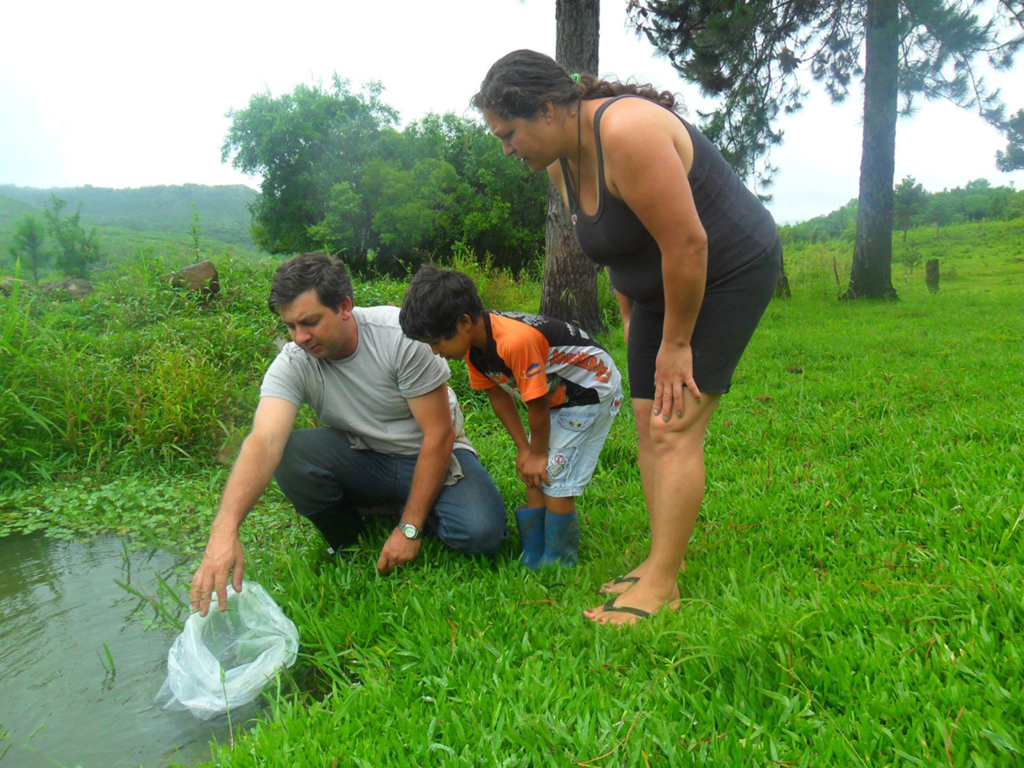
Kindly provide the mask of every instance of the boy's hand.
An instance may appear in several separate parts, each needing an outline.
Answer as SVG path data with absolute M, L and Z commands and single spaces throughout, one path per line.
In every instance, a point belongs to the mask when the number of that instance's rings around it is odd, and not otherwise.
M 547 465 L 547 455 L 538 455 L 529 450 L 520 450 L 516 462 L 518 472 L 521 479 L 527 486 L 540 488 L 544 484 L 548 484 Z

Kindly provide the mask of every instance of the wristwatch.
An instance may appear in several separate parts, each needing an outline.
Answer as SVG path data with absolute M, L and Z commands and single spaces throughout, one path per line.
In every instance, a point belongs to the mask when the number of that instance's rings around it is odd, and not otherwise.
M 397 529 L 408 539 L 412 540 L 419 539 L 423 533 L 415 526 L 409 523 L 399 523 Z

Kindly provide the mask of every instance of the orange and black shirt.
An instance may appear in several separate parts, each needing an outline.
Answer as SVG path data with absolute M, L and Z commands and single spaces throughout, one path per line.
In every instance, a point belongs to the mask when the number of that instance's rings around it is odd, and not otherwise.
M 486 390 L 498 385 L 514 396 L 528 402 L 546 395 L 550 407 L 575 406 L 599 403 L 617 394 L 621 387 L 621 376 L 610 355 L 584 331 L 568 323 L 535 315 L 512 312 L 484 311 L 483 318 L 487 333 L 487 346 L 484 351 L 471 347 L 466 357 L 471 387 L 478 390 Z

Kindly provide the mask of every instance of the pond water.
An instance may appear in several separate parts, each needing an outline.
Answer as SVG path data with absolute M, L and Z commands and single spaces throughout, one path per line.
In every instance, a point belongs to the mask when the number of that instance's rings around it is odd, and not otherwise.
M 166 712 L 152 702 L 166 675 L 167 652 L 177 632 L 162 626 L 152 628 L 156 611 L 115 583 L 120 580 L 146 595 L 158 595 L 159 577 L 174 585 L 180 578 L 172 574 L 189 559 L 158 550 L 128 552 L 119 538 L 107 537 L 88 542 L 63 542 L 37 535 L 0 538 L 0 768 L 38 768 L 45 765 L 72 768 L 158 767 L 174 763 L 193 764 L 210 758 L 209 741 L 230 742 L 231 732 L 226 716 L 204 723 L 187 712 Z M 252 718 L 254 706 L 232 713 L 233 728 Z

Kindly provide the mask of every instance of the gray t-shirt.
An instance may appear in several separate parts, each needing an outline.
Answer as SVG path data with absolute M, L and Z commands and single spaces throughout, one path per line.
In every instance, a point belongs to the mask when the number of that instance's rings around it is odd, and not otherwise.
M 354 448 L 390 454 L 418 455 L 423 437 L 406 400 L 427 394 L 451 378 L 447 363 L 433 354 L 427 345 L 405 337 L 399 325 L 398 307 L 352 308 L 358 331 L 358 343 L 355 353 L 342 360 L 317 359 L 292 342 L 287 344 L 269 367 L 262 383 L 260 396 L 283 399 L 298 406 L 309 404 L 322 425 L 346 432 Z M 465 435 L 463 417 L 454 393 L 448 388 L 449 402 L 456 434 L 455 447 L 475 451 Z

